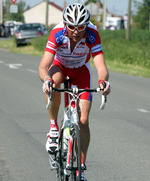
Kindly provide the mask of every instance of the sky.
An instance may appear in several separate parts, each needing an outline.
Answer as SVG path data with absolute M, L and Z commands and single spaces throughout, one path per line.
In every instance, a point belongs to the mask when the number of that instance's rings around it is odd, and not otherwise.
M 109 12 L 114 14 L 121 15 L 122 15 L 122 16 L 127 14 L 128 10 L 128 0 L 106 0 L 106 5 Z M 28 6 L 29 4 L 30 6 L 31 7 L 41 2 L 43 0 L 24 0 Z M 65 0 L 50 0 L 50 2 L 54 2 L 58 5 L 62 7 L 63 7 L 64 1 Z M 83 3 L 85 3 L 83 2 L 87 0 L 66 0 L 67 4 L 68 5 L 72 3 L 78 2 Z M 142 2 L 142 0 L 135 0 L 138 2 Z M 132 8 L 133 10 L 135 9 L 132 4 Z M 103 0 L 100 1 L 103 2 Z

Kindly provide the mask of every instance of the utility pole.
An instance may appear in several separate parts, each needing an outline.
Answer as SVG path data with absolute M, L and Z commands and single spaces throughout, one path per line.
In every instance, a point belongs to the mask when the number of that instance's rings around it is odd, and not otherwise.
M 90 13 L 92 17 L 93 15 L 92 12 L 93 14 L 92 9 L 92 1 L 90 0 Z
M 67 6 L 67 4 L 66 0 L 64 0 L 64 10 Z
M 96 25 L 98 30 L 99 30 L 100 20 L 100 16 L 99 11 L 100 5 L 99 0 L 96 0 L 97 9 L 96 10 Z
M 49 0 L 46 0 L 46 27 L 48 27 L 48 22 L 49 18 L 48 20 L 49 16 Z
M 128 0 L 128 18 L 127 25 L 126 36 L 126 40 L 129 40 L 130 38 L 130 29 L 131 15 L 131 0 Z
M 106 28 L 106 0 L 103 0 L 103 30 L 107 29 Z
M 0 0 L 0 23 L 4 22 L 3 21 L 3 0 Z

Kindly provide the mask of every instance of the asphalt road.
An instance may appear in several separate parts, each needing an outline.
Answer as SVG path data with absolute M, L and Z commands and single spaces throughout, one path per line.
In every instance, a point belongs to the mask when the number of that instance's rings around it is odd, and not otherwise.
M 87 167 L 86 176 L 89 181 L 150 181 L 150 79 L 138 77 L 112 72 L 110 72 L 110 81 L 112 85 L 112 92 L 108 97 L 108 101 L 104 111 L 99 111 L 100 98 L 100 94 L 95 94 L 90 116 L 91 141 L 87 158 Z M 45 108 L 45 102 L 41 87 L 42 85 L 37 75 L 38 66 L 41 58 L 33 56 L 15 54 L 4 51 L 0 51 L 0 181 L 56 181 L 55 172 L 50 171 L 48 157 L 48 155 L 45 150 L 46 134 L 49 128 L 48 114 Z M 93 87 L 97 87 L 97 76 L 94 68 L 92 69 L 93 77 Z M 61 119 L 62 113 L 60 109 L 59 119 Z

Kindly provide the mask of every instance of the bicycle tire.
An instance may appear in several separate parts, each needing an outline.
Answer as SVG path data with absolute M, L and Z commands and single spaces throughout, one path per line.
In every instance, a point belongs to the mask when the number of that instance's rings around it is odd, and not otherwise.
M 59 164 L 60 164 L 58 169 L 57 174 L 58 181 L 69 181 L 68 178 L 68 176 L 64 174 L 64 169 L 66 165 L 66 161 L 64 153 L 64 151 L 63 147 L 64 149 L 63 144 L 63 133 L 64 129 L 61 129 L 61 131 L 59 141 L 59 151 L 58 160 Z
M 71 173 L 70 176 L 64 174 L 64 170 L 66 167 L 67 155 L 65 155 L 63 147 L 63 133 L 64 129 L 61 130 L 59 142 L 59 146 L 60 146 L 58 159 L 60 166 L 59 164 L 58 174 L 57 172 L 58 177 L 58 181 L 76 181 L 76 171 L 78 171 L 78 181 L 81 181 L 81 148 L 80 135 L 80 131 L 77 125 L 74 125 L 74 130 L 72 134 L 73 140 L 71 154 L 71 170 L 70 168 Z
M 80 133 L 79 127 L 76 125 L 74 125 L 73 137 L 72 151 L 71 156 L 71 168 L 72 168 L 70 177 L 69 178 L 70 181 L 76 181 L 76 171 L 78 171 L 78 181 L 81 181 L 81 148 Z

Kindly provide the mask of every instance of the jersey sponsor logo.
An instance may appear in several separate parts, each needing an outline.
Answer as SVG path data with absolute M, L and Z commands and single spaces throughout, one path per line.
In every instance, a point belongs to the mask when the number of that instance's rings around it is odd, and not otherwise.
M 85 44 L 86 43 L 82 41 L 78 44 L 84 46 Z
M 74 55 L 83 56 L 84 56 L 88 53 L 85 52 L 83 53 L 73 52 Z
M 87 29 L 86 31 L 87 35 L 87 39 L 86 40 L 88 44 L 94 44 L 96 41 L 96 35 L 93 31 L 88 28 Z
M 75 48 L 85 48 L 85 46 L 79 45 Z
M 85 42 L 81 41 L 77 46 L 78 47 L 75 47 L 80 49 L 81 48 L 85 48 L 85 44 L 86 46 Z
M 69 68 L 73 68 L 82 67 L 80 66 L 84 65 L 85 61 L 85 57 L 80 57 L 82 56 L 75 57 L 70 55 L 66 56 L 59 56 L 57 53 L 55 56 L 55 60 L 56 60 L 62 65 Z
M 67 43 L 63 43 L 61 47 L 63 49 L 68 49 L 68 44 Z
M 63 41 L 65 36 L 66 28 L 63 29 L 55 34 L 55 39 L 57 44 L 58 43 L 60 45 L 61 45 Z

